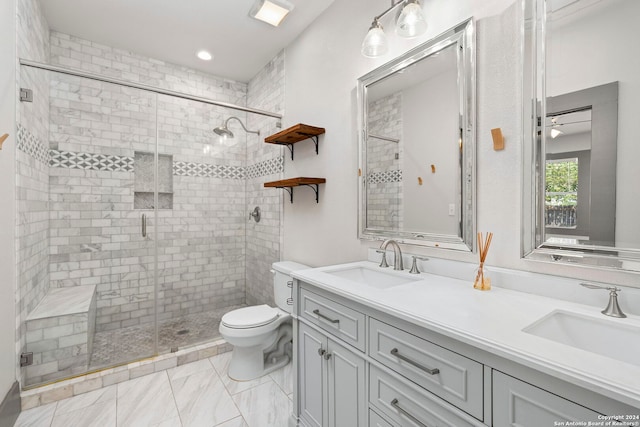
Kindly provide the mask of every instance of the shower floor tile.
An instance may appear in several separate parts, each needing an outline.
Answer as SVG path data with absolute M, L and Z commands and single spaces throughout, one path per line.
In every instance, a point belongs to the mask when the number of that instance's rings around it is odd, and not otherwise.
M 94 336 L 93 347 L 90 363 L 90 369 L 95 369 L 127 362 L 154 355 L 153 343 L 154 339 L 154 329 L 153 324 L 145 324 L 110 331 L 96 332 Z M 169 352 L 173 348 L 180 348 L 213 340 L 219 337 L 218 327 L 222 315 L 231 310 L 242 307 L 243 306 L 233 306 L 220 309 L 203 312 L 159 322 L 158 339 L 158 350 L 160 354 Z

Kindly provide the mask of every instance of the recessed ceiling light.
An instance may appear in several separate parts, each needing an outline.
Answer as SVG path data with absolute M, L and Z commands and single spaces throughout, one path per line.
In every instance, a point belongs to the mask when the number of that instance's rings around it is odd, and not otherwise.
M 202 60 L 208 61 L 212 59 L 213 57 L 210 53 L 204 50 L 202 50 L 197 53 L 197 57 L 201 59 Z
M 285 0 L 257 0 L 249 13 L 250 16 L 276 27 L 279 25 L 289 12 L 293 10 L 294 5 Z

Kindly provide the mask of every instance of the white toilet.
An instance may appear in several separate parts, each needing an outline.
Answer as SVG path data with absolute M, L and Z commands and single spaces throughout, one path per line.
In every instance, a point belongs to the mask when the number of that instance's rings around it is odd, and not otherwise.
M 309 268 L 308 266 L 293 262 L 285 261 L 272 264 L 274 276 L 273 280 L 276 308 L 265 305 L 253 306 L 237 309 L 227 313 L 222 317 L 219 329 L 221 336 L 234 347 L 228 373 L 230 378 L 240 381 L 248 381 L 264 375 L 287 364 L 291 358 L 292 344 L 292 324 L 291 320 L 292 302 L 292 281 L 291 272 Z

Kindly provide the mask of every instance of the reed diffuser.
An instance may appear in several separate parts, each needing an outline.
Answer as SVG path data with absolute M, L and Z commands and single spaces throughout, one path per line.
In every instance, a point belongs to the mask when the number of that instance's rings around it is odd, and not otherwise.
M 480 263 L 478 268 L 476 277 L 474 283 L 474 288 L 480 290 L 491 290 L 491 283 L 490 278 L 484 275 L 484 263 L 486 259 L 492 239 L 493 233 L 489 232 L 484 240 L 481 232 L 478 232 L 477 236 L 478 242 L 478 247 Z

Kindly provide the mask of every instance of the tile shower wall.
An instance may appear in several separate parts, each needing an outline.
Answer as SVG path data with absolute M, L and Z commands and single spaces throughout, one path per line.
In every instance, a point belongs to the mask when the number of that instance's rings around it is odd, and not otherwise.
M 260 206 L 262 218 L 259 224 L 245 216 L 247 223 L 246 234 L 247 238 L 246 255 L 246 300 L 248 305 L 263 304 L 274 304 L 273 284 L 270 272 L 272 262 L 280 261 L 281 245 L 281 233 L 283 190 L 262 187 L 264 182 L 282 179 L 284 166 L 283 147 L 264 143 L 264 137 L 281 130 L 276 127 L 277 121 L 271 118 L 253 115 L 249 116 L 249 128 L 261 130 L 260 138 L 250 136 L 247 142 L 247 169 L 246 192 L 247 201 L 246 212 L 253 210 L 255 206 Z M 248 84 L 248 106 L 284 114 L 284 80 L 285 76 L 284 59 L 284 50 L 274 57 Z
M 121 49 L 115 48 L 51 30 L 50 40 L 51 46 L 51 64 L 74 68 L 125 80 L 190 94 L 214 99 L 239 105 L 245 105 L 246 99 L 246 84 L 218 77 L 185 67 L 168 63 Z
M 245 303 L 245 174 L 244 165 L 246 154 L 243 132 L 234 130 L 237 137 L 223 143 L 211 130 L 232 114 L 246 120 L 243 114 L 191 101 L 158 96 L 159 153 L 173 156 L 173 209 L 158 211 L 159 271 L 159 319 L 164 320 Z
M 368 119 L 367 162 L 368 166 L 367 175 L 367 227 L 389 230 L 400 230 L 403 226 L 403 207 L 402 172 L 401 168 L 403 140 L 402 99 L 402 93 L 398 92 L 372 102 L 368 105 Z M 376 136 L 398 139 L 398 143 L 376 138 Z
M 158 150 L 164 159 L 171 158 L 172 209 L 159 209 L 157 219 L 148 210 L 150 239 L 158 238 L 159 320 L 245 303 L 244 279 L 245 221 L 244 174 L 245 148 L 239 132 L 236 145 L 221 147 L 211 129 L 232 113 L 203 104 L 82 79 L 56 76 L 51 89 L 52 119 L 51 144 L 56 153 L 63 153 L 62 162 L 52 162 L 52 214 L 56 219 L 52 224 L 52 286 L 98 285 L 96 331 L 112 330 L 153 321 L 153 295 L 151 242 L 141 237 L 140 218 L 144 210 L 134 210 L 133 200 L 137 169 L 129 163 L 138 155 L 155 151 L 156 101 L 157 105 Z M 210 76 L 62 34 L 52 32 L 52 62 L 239 104 L 246 100 L 246 85 Z
M 280 259 L 280 229 L 282 192 L 262 188 L 263 181 L 278 179 L 283 175 L 282 148 L 264 144 L 263 137 L 276 131 L 276 119 L 215 108 L 194 102 L 159 95 L 158 100 L 158 117 L 159 153 L 173 157 L 173 209 L 158 211 L 160 304 L 160 320 L 243 303 L 274 302 L 270 270 L 271 263 Z M 247 85 L 229 80 L 217 79 L 209 75 L 52 31 L 51 38 L 53 63 L 149 84 L 233 103 L 282 113 L 284 78 L 284 52 L 278 55 Z M 99 290 L 97 331 L 134 325 L 150 319 L 149 293 L 123 295 L 118 284 Z M 252 129 L 261 129 L 261 138 L 238 130 L 234 145 L 220 146 L 211 129 L 231 115 L 238 116 Z M 52 143 L 60 151 L 95 153 L 93 136 L 89 145 L 73 135 L 56 136 L 52 134 Z M 107 152 L 127 158 L 135 155 L 129 150 L 121 151 L 123 141 L 131 136 L 124 135 L 107 135 Z M 263 210 L 263 220 L 258 224 L 248 221 L 248 208 L 259 204 Z M 134 271 L 120 272 L 120 280 L 139 280 Z M 139 214 L 135 212 L 131 228 L 136 234 Z M 70 147 L 70 139 L 78 143 Z M 116 186 L 123 189 L 124 181 Z M 242 138 L 247 138 L 246 149 Z M 232 120 L 230 127 L 238 124 Z
M 135 172 L 134 153 L 155 151 L 156 117 L 156 95 L 141 91 L 75 77 L 53 74 L 50 91 L 51 107 L 51 124 L 49 140 L 51 148 L 50 175 L 50 285 L 55 288 L 88 285 L 96 285 L 96 332 L 154 320 L 153 303 L 154 294 L 152 242 L 142 237 L 139 231 L 140 214 L 133 209 Z
M 49 104 L 48 94 L 49 78 L 46 73 L 35 70 L 25 70 L 17 69 L 18 86 L 33 89 L 34 99 L 32 103 L 20 103 L 16 106 L 17 134 L 16 166 L 17 202 L 18 208 L 16 242 L 17 254 L 16 259 L 18 275 L 16 297 L 16 354 L 24 353 L 26 346 L 26 328 L 22 321 L 37 305 L 46 293 L 49 287 L 48 256 L 48 240 L 49 236 L 48 221 L 48 146 Z M 38 2 L 34 0 L 17 0 L 17 55 L 22 58 L 45 62 L 49 61 L 49 29 Z M 24 384 L 24 371 L 17 367 L 17 376 Z

